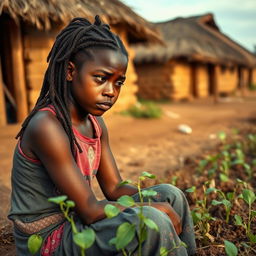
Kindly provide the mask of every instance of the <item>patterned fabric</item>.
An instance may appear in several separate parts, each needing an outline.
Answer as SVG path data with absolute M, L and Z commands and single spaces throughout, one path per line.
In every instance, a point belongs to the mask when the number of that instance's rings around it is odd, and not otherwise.
M 41 256 L 52 256 L 54 252 L 58 247 L 60 245 L 64 228 L 65 223 L 63 223 L 58 229 L 54 231 L 49 235 L 45 241 L 41 250 Z
M 99 166 L 101 153 L 101 144 L 100 139 L 102 131 L 100 126 L 96 118 L 89 114 L 88 116 L 92 124 L 94 132 L 95 138 L 90 138 L 82 134 L 74 127 L 72 127 L 73 131 L 78 143 L 81 148 L 83 152 L 80 153 L 76 147 L 76 162 L 82 173 L 87 181 L 91 186 L 91 181 L 95 176 L 97 172 Z M 33 159 L 27 156 L 22 150 L 20 144 L 19 140 L 18 145 L 19 153 L 25 157 L 29 161 L 40 164 L 40 159 Z M 55 115 L 57 114 L 51 105 L 41 109 L 38 111 L 48 111 Z
M 88 116 L 91 122 L 92 122 L 94 133 L 94 138 L 90 138 L 82 134 L 74 127 L 72 127 L 75 136 L 83 152 L 80 153 L 77 148 L 76 151 L 76 162 L 82 173 L 91 185 L 91 181 L 96 174 L 99 166 L 101 153 L 101 146 L 100 139 L 102 131 L 100 126 L 96 118 L 96 117 L 93 116 L 89 114 Z M 49 107 L 46 107 L 39 110 L 40 111 L 49 111 L 55 115 L 56 115 L 54 108 L 50 105 Z
M 40 219 L 32 222 L 23 222 L 19 220 L 18 219 L 14 220 L 14 223 L 18 229 L 27 234 L 33 234 L 37 233 L 43 229 L 53 224 L 62 222 L 65 218 L 63 214 L 61 213 L 57 214 L 54 214 Z

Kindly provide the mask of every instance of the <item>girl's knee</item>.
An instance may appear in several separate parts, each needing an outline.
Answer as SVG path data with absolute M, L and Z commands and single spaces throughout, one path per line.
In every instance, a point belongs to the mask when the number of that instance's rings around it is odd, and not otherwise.
M 169 219 L 167 215 L 161 211 L 151 206 L 144 206 L 142 207 L 143 211 L 143 214 L 145 217 L 150 219 L 154 221 L 158 226 L 161 225 L 162 227 L 163 223 L 169 222 Z
M 178 188 L 170 184 L 160 184 L 159 187 L 156 191 L 161 194 L 163 199 L 166 198 L 170 198 L 174 200 L 186 200 L 184 193 Z

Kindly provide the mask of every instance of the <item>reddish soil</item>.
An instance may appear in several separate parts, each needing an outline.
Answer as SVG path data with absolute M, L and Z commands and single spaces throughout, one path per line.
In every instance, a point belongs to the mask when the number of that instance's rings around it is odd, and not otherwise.
M 160 104 L 164 114 L 160 119 L 137 119 L 117 114 L 107 115 L 105 119 L 108 129 L 112 150 L 121 173 L 124 179 L 131 179 L 135 181 L 142 171 L 148 171 L 157 175 L 158 181 L 162 181 L 166 182 L 171 181 L 173 175 L 179 176 L 180 180 L 185 179 L 190 176 L 194 171 L 196 159 L 207 151 L 214 149 L 218 143 L 216 135 L 219 131 L 224 131 L 230 134 L 233 128 L 237 128 L 241 130 L 256 126 L 256 94 L 251 94 L 242 99 L 238 97 L 226 98 L 215 105 L 211 99 L 198 100 L 190 102 L 174 103 L 164 103 Z M 9 207 L 10 187 L 10 174 L 12 157 L 12 153 L 16 143 L 14 137 L 19 129 L 19 125 L 10 125 L 0 128 L 0 153 L 1 157 L 0 164 L 0 191 L 1 195 L 0 214 L 0 255 L 15 255 L 10 223 L 6 219 L 6 215 Z M 221 253 L 218 247 L 213 247 L 210 254 L 201 248 L 198 252 L 198 255 L 223 255 L 223 247 Z M 191 134 L 184 134 L 179 132 L 177 128 L 179 124 L 188 124 L 193 130 Z M 95 180 L 95 183 L 93 187 L 98 198 L 102 197 Z M 227 227 L 230 232 L 239 232 L 236 230 L 231 230 Z M 180 188 L 185 188 L 184 184 L 180 184 Z M 219 224 L 215 222 L 216 230 Z M 193 184 L 185 184 L 188 187 Z M 221 238 L 226 235 L 220 234 Z

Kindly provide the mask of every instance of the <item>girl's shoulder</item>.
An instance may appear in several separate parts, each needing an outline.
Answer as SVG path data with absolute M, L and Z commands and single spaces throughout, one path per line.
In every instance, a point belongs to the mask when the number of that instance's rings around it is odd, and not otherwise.
M 63 130 L 62 126 L 60 122 L 57 118 L 55 112 L 47 111 L 42 111 L 40 110 L 32 117 L 26 129 L 27 131 L 33 135 L 38 135 L 43 134 L 46 132 L 50 132 L 52 131 L 54 127 L 59 129 L 62 130 Z
M 34 115 L 29 122 L 23 134 L 21 139 L 23 147 L 23 148 L 27 148 L 27 151 L 31 151 L 29 150 L 32 149 L 34 144 L 39 140 L 43 140 L 47 138 L 49 139 L 53 139 L 55 137 L 60 137 L 67 139 L 67 136 L 60 122 L 57 118 L 55 114 L 49 111 L 39 111 L 34 114 Z

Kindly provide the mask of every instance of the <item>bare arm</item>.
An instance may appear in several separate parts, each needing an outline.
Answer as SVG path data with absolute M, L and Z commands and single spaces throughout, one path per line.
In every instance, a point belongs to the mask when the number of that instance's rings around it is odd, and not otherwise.
M 128 185 L 118 186 L 122 180 L 120 175 L 114 158 L 110 148 L 107 129 L 102 118 L 98 118 L 99 121 L 102 128 L 102 135 L 101 139 L 102 149 L 102 153 L 101 160 L 97 176 L 98 181 L 103 192 L 107 199 L 112 201 L 116 201 L 120 196 L 125 195 L 132 195 L 138 192 L 137 188 L 133 186 L 126 184 Z M 156 208 L 167 214 L 171 220 L 176 230 L 177 234 L 181 234 L 181 221 L 178 215 L 170 205 L 169 203 L 161 202 L 152 202 L 151 205 Z M 148 205 L 146 202 L 141 205 Z
M 28 128 L 27 126 L 29 136 L 28 138 L 30 142 L 30 149 L 40 160 L 47 170 L 51 178 L 58 189 L 70 199 L 74 201 L 76 205 L 75 209 L 85 224 L 89 224 L 106 217 L 105 216 L 104 211 L 104 206 L 108 203 L 97 200 L 87 182 L 82 175 L 74 159 L 70 148 L 70 144 L 67 136 L 62 126 L 55 116 L 48 112 L 38 112 L 30 122 Z
M 101 159 L 98 171 L 96 176 L 102 190 L 106 198 L 111 201 L 116 201 L 120 196 L 125 195 L 132 195 L 138 192 L 138 189 L 134 186 L 126 184 L 127 185 L 119 186 L 119 185 L 122 180 L 110 147 L 109 143 L 108 132 L 104 122 L 102 118 L 98 116 L 98 120 L 100 124 L 102 129 L 101 144 Z

